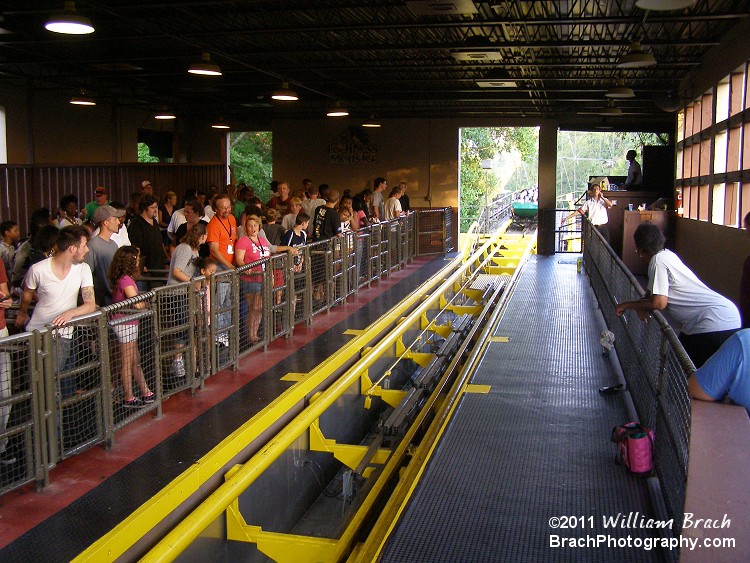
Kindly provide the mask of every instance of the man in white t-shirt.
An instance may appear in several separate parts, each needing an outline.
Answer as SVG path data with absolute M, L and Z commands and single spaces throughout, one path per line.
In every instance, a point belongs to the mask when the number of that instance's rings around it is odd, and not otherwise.
M 392 189 L 388 198 L 384 204 L 384 220 L 388 221 L 399 218 L 403 215 L 401 204 L 399 199 L 402 193 L 401 189 L 397 186 Z
M 614 204 L 601 193 L 601 188 L 599 184 L 592 184 L 588 191 L 589 198 L 586 201 L 579 209 L 565 217 L 560 223 L 563 224 L 577 213 L 588 216 L 589 220 L 600 233 L 609 245 L 610 237 L 608 227 L 608 210 Z
M 65 369 L 70 354 L 74 328 L 65 326 L 72 319 L 95 311 L 96 307 L 91 269 L 83 260 L 88 250 L 88 233 L 83 226 L 69 226 L 60 230 L 57 241 L 57 251 L 54 255 L 31 266 L 28 271 L 24 280 L 22 297 L 16 321 L 16 326 L 29 330 L 41 330 L 50 324 L 61 329 L 56 332 L 58 343 L 58 370 Z M 27 311 L 35 295 L 38 300 L 30 320 Z M 84 304 L 77 306 L 79 292 Z
M 710 289 L 672 252 L 664 248 L 664 235 L 656 225 L 644 222 L 635 230 L 634 237 L 636 251 L 641 259 L 648 262 L 648 293 L 643 299 L 620 303 L 615 310 L 619 316 L 629 309 L 635 310 L 641 320 L 647 320 L 649 311 L 661 310 L 679 332 L 680 341 L 696 367 L 701 367 L 741 325 L 740 314 L 735 304 L 725 297 Z

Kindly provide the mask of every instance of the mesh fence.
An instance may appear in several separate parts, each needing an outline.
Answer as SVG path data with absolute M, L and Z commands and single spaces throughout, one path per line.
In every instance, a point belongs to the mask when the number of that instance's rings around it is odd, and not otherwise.
M 380 279 L 381 271 L 381 258 L 382 258 L 380 250 L 381 246 L 381 230 L 378 224 L 374 226 L 370 227 L 370 241 L 368 257 L 368 266 L 367 277 L 370 282 Z
M 583 231 L 584 247 L 584 262 L 603 315 L 610 331 L 614 332 L 617 354 L 640 421 L 655 430 L 655 462 L 667 511 L 676 522 L 681 522 L 685 496 L 690 430 L 690 400 L 687 389 L 687 378 L 694 368 L 672 329 L 660 313 L 654 312 L 650 322 L 642 322 L 628 312 L 619 318 L 614 311 L 617 303 L 640 298 L 643 294 L 642 288 L 597 231 L 586 220 Z M 679 526 L 672 532 L 679 534 Z
M 194 289 L 191 293 L 190 309 L 192 312 L 192 317 L 195 327 L 194 331 L 195 337 L 195 364 L 196 368 L 195 377 L 199 379 L 201 387 L 212 373 L 210 355 L 211 357 L 210 320 L 210 303 L 209 282 L 205 277 L 201 277 L 196 280 Z
M 331 305 L 336 305 L 342 303 L 345 299 L 347 294 L 344 262 L 346 254 L 345 241 L 344 237 L 334 237 L 328 241 L 329 245 L 330 262 L 329 277 L 328 281 L 329 293 L 332 298 Z
M 273 280 L 269 267 L 270 261 L 267 257 L 246 265 L 236 270 L 239 277 L 239 337 L 238 341 L 240 354 L 245 354 L 267 345 L 270 339 L 270 335 L 268 331 L 269 323 L 264 321 L 269 318 L 270 313 L 268 307 L 271 300 L 271 294 L 268 290 L 269 280 Z
M 378 273 L 378 279 L 387 276 L 390 270 L 391 264 L 391 258 L 388 223 L 380 223 L 374 227 L 379 231 L 380 249 L 379 247 L 380 259 L 380 269 Z
M 312 321 L 314 315 L 342 302 L 358 288 L 376 281 L 416 255 L 420 235 L 416 230 L 420 225 L 421 211 L 389 223 L 375 225 L 346 236 L 301 247 L 299 258 L 281 254 L 233 271 L 219 272 L 209 280 L 201 277 L 183 284 L 161 287 L 69 322 L 67 326 L 0 338 L 0 493 L 32 481 L 47 483 L 50 468 L 63 459 L 83 451 L 96 444 L 114 440 L 115 432 L 147 413 L 158 414 L 163 397 L 203 385 L 208 376 L 237 363 L 239 357 L 267 345 L 272 339 L 292 333 L 295 323 Z M 434 219 L 450 217 L 450 210 L 430 210 L 425 224 L 432 230 L 426 236 L 440 238 L 442 248 L 447 248 L 444 234 L 448 229 L 431 224 Z M 242 280 L 256 266 L 260 266 L 258 308 L 250 306 L 248 286 Z M 136 404 L 124 404 L 136 398 Z
M 343 262 L 344 274 L 343 273 L 346 290 L 345 295 L 347 296 L 356 294 L 359 284 L 359 270 L 357 250 L 358 248 L 358 238 L 356 232 L 349 232 L 344 234 L 342 241 Z
M 238 357 L 239 315 L 239 279 L 234 270 L 226 270 L 213 275 L 209 282 L 210 306 L 210 331 L 212 343 L 212 369 L 214 373 L 231 366 L 235 365 Z
M 424 255 L 445 253 L 452 248 L 452 241 L 450 240 L 451 226 L 451 211 L 449 207 L 445 210 L 441 208 L 421 211 L 418 215 L 417 222 L 418 235 L 417 240 L 417 255 Z
M 272 292 L 269 309 L 270 311 L 268 331 L 271 339 L 291 335 L 292 317 L 292 276 L 288 254 L 282 254 L 271 257 L 269 262 L 272 272 Z
M 46 474 L 40 448 L 41 414 L 38 399 L 40 395 L 37 375 L 39 371 L 36 351 L 39 347 L 37 342 L 38 334 L 26 333 L 0 339 L 0 494 L 34 480 L 44 481 Z
M 101 341 L 107 343 L 107 354 L 102 355 L 102 372 L 111 374 L 111 378 L 105 382 L 110 391 L 106 409 L 110 414 L 113 430 L 118 429 L 135 419 L 157 408 L 161 390 L 160 380 L 157 370 L 159 363 L 156 359 L 158 352 L 158 344 L 157 333 L 154 329 L 154 310 L 151 305 L 155 292 L 149 292 L 101 309 L 102 316 L 106 323 L 101 335 Z
M 158 362 L 153 363 L 158 366 L 161 377 L 162 394 L 167 397 L 186 389 L 192 388 L 197 384 L 195 379 L 197 360 L 195 338 L 194 314 L 190 314 L 190 303 L 196 288 L 191 282 L 160 287 L 155 291 L 155 302 L 158 321 L 157 332 Z
M 355 255 L 357 270 L 358 287 L 363 287 L 369 285 L 372 280 L 370 274 L 371 252 L 372 229 L 368 227 L 360 230 L 356 233 L 355 248 Z
M 110 375 L 102 370 L 101 358 L 106 352 L 106 342 L 100 338 L 99 313 L 70 320 L 65 327 L 51 328 L 45 335 L 44 347 L 53 352 L 47 359 L 44 390 L 48 430 L 49 458 L 52 463 L 78 453 L 106 439 L 105 396 L 109 397 L 109 386 L 106 379 Z
M 293 286 L 292 309 L 293 323 L 292 327 L 296 324 L 302 322 L 310 322 L 312 318 L 312 286 L 310 249 L 307 247 L 299 249 L 300 253 L 293 259 Z
M 330 283 L 333 257 L 331 248 L 330 241 L 326 240 L 312 243 L 309 246 L 312 289 L 312 313 L 316 314 L 326 310 L 333 304 L 333 296 Z

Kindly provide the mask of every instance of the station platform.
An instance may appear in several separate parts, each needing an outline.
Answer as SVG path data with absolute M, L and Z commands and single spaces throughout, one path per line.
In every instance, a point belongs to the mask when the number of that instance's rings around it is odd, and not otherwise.
M 625 394 L 600 395 L 598 388 L 621 383 L 610 359 L 603 356 L 598 334 L 605 328 L 585 275 L 578 273 L 574 255 L 532 258 L 523 271 L 471 383 L 489 387 L 488 392 L 464 394 L 407 506 L 386 545 L 382 561 L 670 561 L 670 553 L 616 545 L 623 538 L 659 537 L 660 530 L 623 526 L 627 518 L 664 519 L 654 500 L 655 479 L 639 479 L 614 463 L 615 446 L 608 440 L 613 426 L 631 420 Z M 346 330 L 364 328 L 445 265 L 443 257 L 430 260 L 421 258 L 306 326 L 297 327 L 292 338 L 274 341 L 267 351 L 245 357 L 239 370 L 217 373 L 203 392 L 173 396 L 165 405 L 163 419 L 142 420 L 120 433 L 112 449 L 94 448 L 59 465 L 50 487 L 38 493 L 28 488 L 0 497 L 0 558 L 4 561 L 70 561 L 291 385 L 280 378 L 287 373 L 308 371 L 339 348 Z M 555 546 L 554 538 L 612 537 L 614 542 L 582 548 Z
M 650 490 L 657 480 L 638 478 L 614 463 L 615 446 L 609 439 L 614 426 L 630 420 L 624 394 L 601 395 L 598 388 L 622 383 L 598 340 L 604 327 L 586 276 L 577 272 L 576 257 L 561 255 L 550 257 L 535 256 L 527 263 L 470 383 L 490 387 L 487 393 L 465 393 L 447 426 L 424 473 L 386 545 L 382 562 L 504 561 L 662 561 L 665 556 L 658 550 L 622 546 L 628 539 L 658 537 L 660 531 L 636 525 L 632 528 L 621 527 L 628 516 L 646 520 L 663 518 L 653 504 Z M 563 547 L 564 539 L 575 538 L 581 547 Z M 619 525 L 606 526 L 619 516 Z

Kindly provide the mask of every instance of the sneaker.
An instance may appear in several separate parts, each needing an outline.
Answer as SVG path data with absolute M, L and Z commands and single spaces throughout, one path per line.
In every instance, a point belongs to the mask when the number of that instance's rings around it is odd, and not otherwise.
M 125 401 L 123 402 L 123 406 L 127 408 L 142 408 L 146 403 L 140 399 L 136 397 L 135 397 L 129 401 Z
M 174 358 L 172 363 L 171 372 L 174 377 L 180 378 L 184 378 L 186 374 L 186 370 L 184 357 L 181 355 Z
M 152 391 L 151 393 L 147 395 L 142 397 L 141 400 L 144 404 L 150 404 L 154 402 L 155 402 L 155 395 Z
M 17 458 L 14 456 L 6 452 L 2 452 L 0 455 L 0 466 L 11 466 L 17 462 Z

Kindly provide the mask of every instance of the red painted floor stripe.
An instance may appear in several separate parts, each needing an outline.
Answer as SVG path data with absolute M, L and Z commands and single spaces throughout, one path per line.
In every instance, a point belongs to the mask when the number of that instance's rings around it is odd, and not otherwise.
M 0 497 L 0 548 L 4 547 L 29 530 L 100 484 L 105 480 L 259 375 L 288 356 L 290 350 L 298 349 L 343 320 L 357 312 L 360 307 L 417 270 L 430 259 L 415 259 L 412 264 L 368 288 L 361 290 L 344 305 L 332 309 L 329 313 L 318 315 L 310 326 L 303 324 L 297 325 L 290 339 L 279 339 L 272 342 L 266 352 L 258 351 L 243 359 L 237 371 L 225 370 L 214 375 L 207 381 L 205 389 L 192 396 L 188 391 L 171 397 L 163 403 L 163 416 L 160 420 L 145 416 L 124 428 L 115 435 L 115 445 L 110 449 L 95 447 L 81 454 L 62 461 L 51 473 L 50 486 L 36 493 L 32 484 Z

